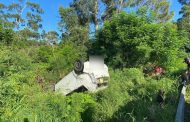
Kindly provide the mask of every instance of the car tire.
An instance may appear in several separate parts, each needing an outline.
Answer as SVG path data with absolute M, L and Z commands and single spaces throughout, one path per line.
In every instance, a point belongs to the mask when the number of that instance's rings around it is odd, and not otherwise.
M 83 61 L 79 60 L 77 60 L 74 64 L 74 71 L 76 74 L 80 74 L 83 73 L 84 65 Z

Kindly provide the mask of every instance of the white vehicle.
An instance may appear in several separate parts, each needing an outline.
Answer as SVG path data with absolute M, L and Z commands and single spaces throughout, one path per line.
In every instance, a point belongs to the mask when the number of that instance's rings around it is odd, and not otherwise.
M 104 61 L 99 59 L 97 60 L 93 57 L 88 61 L 83 63 L 83 62 L 79 60 L 75 62 L 74 66 L 74 70 L 71 72 L 61 80 L 55 85 L 55 91 L 59 92 L 65 95 L 68 95 L 74 92 L 78 92 L 85 91 L 95 92 L 99 90 L 104 89 L 108 86 L 109 76 L 108 68 L 104 63 Z

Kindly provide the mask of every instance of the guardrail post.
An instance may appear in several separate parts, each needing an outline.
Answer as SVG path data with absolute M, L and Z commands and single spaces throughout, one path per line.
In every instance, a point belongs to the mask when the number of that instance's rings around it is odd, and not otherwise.
M 185 101 L 186 87 L 187 86 L 183 86 L 183 88 L 182 88 L 180 96 L 178 105 L 176 115 L 175 122 L 184 122 L 184 115 Z

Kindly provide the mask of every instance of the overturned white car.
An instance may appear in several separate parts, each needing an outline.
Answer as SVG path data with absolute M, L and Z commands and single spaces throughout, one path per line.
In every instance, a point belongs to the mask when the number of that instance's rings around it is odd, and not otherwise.
M 78 92 L 85 91 L 95 92 L 102 89 L 106 88 L 108 86 L 109 76 L 108 67 L 104 64 L 104 60 L 101 58 L 94 57 L 90 57 L 90 60 L 86 62 L 83 63 L 83 62 L 79 60 L 75 62 L 74 66 L 74 70 L 71 72 L 55 85 L 55 91 L 63 93 L 64 95 L 68 95 L 74 92 Z

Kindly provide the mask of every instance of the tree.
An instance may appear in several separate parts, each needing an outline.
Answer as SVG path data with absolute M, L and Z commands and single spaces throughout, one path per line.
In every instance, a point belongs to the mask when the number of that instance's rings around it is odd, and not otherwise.
M 104 54 L 106 58 L 105 61 L 115 68 L 131 67 L 143 65 L 149 62 L 159 64 L 169 69 L 175 66 L 175 64 L 179 58 L 177 55 L 183 54 L 181 48 L 184 43 L 186 38 L 181 35 L 176 29 L 175 25 L 171 24 L 152 24 L 142 17 L 140 17 L 135 14 L 130 14 L 122 13 L 117 15 L 110 21 L 105 23 L 104 27 L 100 31 L 97 35 L 97 39 L 94 43 L 93 47 L 95 52 L 100 54 Z
M 0 18 L 0 22 L 3 26 L 5 28 L 10 28 L 15 29 L 18 31 L 19 40 L 23 39 L 23 36 L 19 34 L 22 34 L 23 32 L 28 33 L 31 33 L 29 34 L 28 34 L 28 38 L 30 38 L 30 39 L 36 37 L 35 39 L 37 39 L 40 37 L 35 36 L 39 29 L 42 28 L 42 24 L 41 23 L 42 21 L 41 14 L 43 14 L 43 10 L 41 8 L 39 4 L 33 3 L 28 0 L 15 0 L 17 1 L 12 1 L 14 2 L 8 5 L 5 5 L 1 3 L 0 6 L 0 14 L 1 12 Z M 24 28 L 24 30 L 21 29 Z M 31 37 L 30 35 L 31 35 L 33 36 Z
M 72 8 L 66 8 L 60 7 L 59 9 L 59 13 L 61 17 L 61 19 L 59 23 L 60 29 L 62 33 L 62 41 L 63 43 L 67 42 L 71 42 L 75 44 L 76 46 L 80 46 L 81 48 L 81 50 L 85 51 L 87 50 L 86 45 L 87 42 L 88 44 L 88 33 L 89 33 L 88 29 L 89 27 L 85 25 L 81 25 L 81 24 L 77 15 L 76 11 Z
M 136 5 L 137 6 L 140 8 L 144 6 L 148 7 L 147 8 L 147 10 L 148 14 L 152 14 L 154 17 L 154 21 L 158 23 L 164 23 L 170 21 L 174 15 L 174 12 L 172 11 L 170 11 L 170 2 L 167 0 L 157 0 L 159 1 L 151 0 L 139 0 L 135 1 L 137 2 L 136 4 L 132 4 L 132 6 Z
M 182 5 L 182 7 L 179 13 L 180 14 L 183 16 L 177 20 L 177 25 L 179 30 L 181 31 L 185 31 L 188 36 L 189 39 L 186 40 L 186 44 L 184 46 L 185 49 L 188 53 L 190 50 L 189 44 L 190 36 L 190 1 L 188 0 L 178 0 Z
M 182 5 L 182 7 L 179 13 L 180 14 L 182 14 L 182 18 L 178 19 L 178 25 L 179 29 L 183 29 L 187 30 L 188 29 L 187 25 L 188 27 L 190 20 L 190 1 L 186 0 L 179 0 L 179 1 Z
M 17 1 L 12 1 L 14 2 L 6 6 L 5 5 L 1 3 L 0 5 L 0 9 L 2 14 L 1 16 L 1 20 L 8 21 L 10 23 L 12 23 L 12 26 L 17 29 L 19 29 L 23 26 L 28 27 L 32 30 L 37 31 L 42 25 L 40 23 L 42 20 L 40 15 L 43 14 L 43 10 L 39 7 L 41 6 L 35 3 L 29 2 L 29 0 L 15 0 Z M 25 15 L 27 19 L 26 20 L 24 19 Z
M 170 12 L 170 7 L 169 9 L 170 4 L 168 0 L 161 0 L 157 1 L 147 0 L 105 0 L 74 0 L 71 4 L 70 8 L 71 8 L 73 12 L 77 15 L 79 24 L 85 26 L 83 25 L 87 26 L 90 24 L 96 25 L 95 26 L 95 31 L 97 31 L 102 24 L 103 24 L 105 20 L 109 20 L 112 16 L 115 13 L 119 14 L 120 13 L 126 9 L 129 8 L 137 8 L 136 10 L 140 9 L 142 6 L 146 6 L 147 8 L 147 14 L 151 14 L 154 15 L 155 21 L 156 22 L 160 23 L 161 22 L 165 22 L 170 21 L 174 14 L 172 13 L 174 12 Z
M 15 37 L 15 34 L 13 30 L 9 29 L 5 29 L 0 26 L 0 44 L 11 45 L 15 40 L 14 35 Z
M 90 23 L 95 25 L 95 31 L 97 31 L 102 23 L 106 20 L 110 18 L 115 10 L 116 11 L 118 12 L 116 13 L 120 13 L 123 9 L 124 8 L 129 6 L 132 2 L 132 0 L 74 0 L 71 6 L 75 10 L 78 17 L 81 25 L 88 25 Z M 105 10 L 101 8 L 103 8 L 102 3 L 106 7 Z
M 26 4 L 28 8 L 29 7 L 31 11 L 26 13 L 28 14 L 26 15 L 27 17 L 27 28 L 28 26 L 31 30 L 38 31 L 39 28 L 42 28 L 42 23 L 41 25 L 42 20 L 41 15 L 42 14 L 44 13 L 43 9 L 41 9 L 39 4 L 33 3 L 28 1 Z
M 19 31 L 17 31 L 17 34 L 18 40 L 39 40 L 40 38 L 40 34 L 38 32 L 34 31 L 32 31 L 28 28 L 25 28 Z
M 190 19 L 190 5 L 186 4 L 182 6 L 184 7 L 181 8 L 180 14 L 182 14 L 182 18 L 178 19 L 178 24 L 177 22 L 179 29 L 184 29 L 189 32 L 189 28 L 188 30 Z
M 60 7 L 59 10 L 59 14 L 61 19 L 59 23 L 58 22 L 60 31 L 64 33 L 65 32 L 69 34 L 72 30 L 72 28 L 79 26 L 79 21 L 76 13 L 73 8 L 68 8 Z
M 55 44 L 58 44 L 59 36 L 59 34 L 55 31 L 50 31 L 46 33 L 45 36 L 45 41 L 49 44 L 53 44 L 51 45 Z
M 8 19 L 8 15 L 6 13 L 7 6 L 2 3 L 0 3 L 0 24 L 1 24 L 3 28 L 9 28 L 13 27 L 13 23 L 9 22 Z

